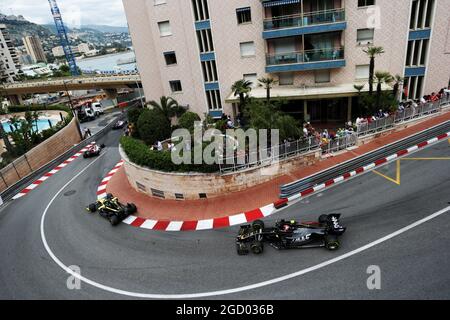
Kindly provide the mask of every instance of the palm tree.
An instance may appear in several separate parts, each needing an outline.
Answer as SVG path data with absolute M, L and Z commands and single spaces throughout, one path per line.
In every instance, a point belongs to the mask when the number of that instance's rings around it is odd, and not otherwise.
M 396 100 L 401 100 L 401 97 L 399 97 L 400 85 L 402 85 L 404 82 L 404 78 L 397 74 L 393 79 L 394 84 L 393 89 L 393 95 Z
M 380 108 L 380 104 L 382 92 L 382 84 L 384 83 L 388 84 L 392 83 L 393 79 L 392 75 L 388 72 L 384 71 L 378 71 L 375 73 L 375 77 L 377 80 L 377 96 L 376 100 L 377 108 Z
M 356 85 L 355 83 L 354 87 L 358 92 L 358 108 L 360 107 L 360 103 L 362 91 L 363 90 L 365 86 L 364 84 L 362 85 Z
M 369 79 L 369 95 L 373 95 L 374 74 L 375 72 L 375 57 L 384 53 L 385 52 L 383 47 L 379 47 L 373 46 L 363 50 L 370 58 Z
M 234 96 L 239 96 L 240 102 L 240 111 L 242 111 L 245 105 L 246 101 L 246 95 L 247 95 L 251 92 L 253 83 L 250 81 L 242 79 L 243 80 L 236 81 L 232 86 L 232 90 L 234 94 Z
M 265 77 L 267 78 L 261 78 L 258 80 L 260 84 L 258 84 L 266 89 L 266 98 L 268 103 L 270 102 L 271 96 L 271 90 L 273 86 L 273 85 L 277 83 L 277 81 L 270 77 Z
M 8 135 L 5 131 L 2 123 L 0 123 L 0 138 L 3 139 L 6 150 L 11 153 L 13 152 L 13 148 Z M 0 102 L 0 106 L 3 110 L 3 104 L 2 106 L 3 100 L 3 86 L 6 81 L 7 80 L 3 80 L 3 77 L 0 77 Z M 2 59 L 1 61 L 0 59 L 0 73 L 3 73 L 3 67 L 2 69 L 3 63 Z M 3 150 L 0 150 L 0 156 L 3 152 Z
M 172 118 L 176 116 L 179 116 L 186 110 L 180 106 L 176 100 L 170 97 L 162 96 L 159 103 L 155 101 L 151 101 L 147 104 L 149 105 L 154 109 L 158 111 L 165 116 L 168 121 L 171 122 Z

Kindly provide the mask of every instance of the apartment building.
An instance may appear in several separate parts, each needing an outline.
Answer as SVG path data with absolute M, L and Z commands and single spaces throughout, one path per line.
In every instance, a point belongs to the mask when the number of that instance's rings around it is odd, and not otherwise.
M 7 31 L 6 25 L 0 23 L 0 82 L 14 82 L 19 72 L 20 68 L 19 59 L 12 41 Z
M 31 56 L 34 63 L 41 62 L 47 62 L 46 56 L 42 46 L 41 40 L 36 36 L 27 36 L 22 39 L 25 47 L 28 54 L 29 55 Z
M 449 85 L 450 73 L 450 0 L 226 0 L 123 0 L 145 92 L 148 99 L 157 99 L 163 95 L 171 96 L 197 113 L 221 117 L 223 113 L 234 116 L 238 113 L 238 98 L 230 91 L 234 82 L 243 78 L 254 82 L 253 97 L 264 99 L 266 95 L 264 88 L 258 87 L 258 78 L 270 76 L 278 81 L 272 90 L 272 96 L 285 98 L 288 102 L 284 110 L 298 118 L 316 122 L 345 121 L 352 117 L 352 105 L 357 94 L 353 84 L 366 84 L 363 90 L 368 91 L 369 59 L 363 50 L 371 46 L 382 46 L 386 53 L 376 58 L 376 69 L 405 77 L 404 98 L 416 98 Z
M 84 54 L 90 52 L 91 50 L 88 44 L 86 43 L 82 43 L 80 44 L 75 46 L 71 46 L 72 53 L 75 54 Z M 60 46 L 52 48 L 52 53 L 54 57 L 63 57 L 65 54 L 64 50 L 62 46 Z

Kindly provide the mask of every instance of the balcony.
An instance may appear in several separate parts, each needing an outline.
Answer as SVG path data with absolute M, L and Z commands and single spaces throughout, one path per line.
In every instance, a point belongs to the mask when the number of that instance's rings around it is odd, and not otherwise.
M 307 50 L 297 52 L 277 54 L 275 55 L 267 55 L 266 60 L 267 65 L 266 70 L 267 73 L 302 71 L 324 69 L 338 68 L 345 67 L 344 52 L 344 48 L 331 48 L 327 49 Z
M 337 9 L 313 12 L 270 18 L 264 20 L 264 27 L 263 38 L 268 39 L 308 34 L 328 32 L 345 30 L 347 26 L 345 19 L 345 9 Z

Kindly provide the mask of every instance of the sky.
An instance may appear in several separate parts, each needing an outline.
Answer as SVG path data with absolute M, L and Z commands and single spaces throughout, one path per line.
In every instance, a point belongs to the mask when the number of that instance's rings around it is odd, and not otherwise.
M 105 25 L 126 27 L 127 25 L 122 0 L 56 0 L 60 8 L 65 24 L 74 27 L 82 25 Z M 48 0 L 0 0 L 0 12 L 7 15 L 13 14 L 16 15 L 22 15 L 29 21 L 39 24 L 46 24 L 53 23 L 53 21 Z

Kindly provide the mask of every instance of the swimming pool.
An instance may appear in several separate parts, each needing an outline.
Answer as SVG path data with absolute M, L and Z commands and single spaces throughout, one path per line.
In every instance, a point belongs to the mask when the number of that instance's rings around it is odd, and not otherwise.
M 38 132 L 40 132 L 42 131 L 50 128 L 49 120 L 50 120 L 53 126 L 54 126 L 59 122 L 53 119 L 48 119 L 44 118 L 38 120 L 37 123 Z M 3 127 L 5 132 L 8 133 L 12 132 L 11 131 L 11 129 L 15 130 L 13 126 L 8 122 L 2 122 Z M 36 128 L 36 124 L 34 127 Z M 20 123 L 19 126 L 20 128 Z

